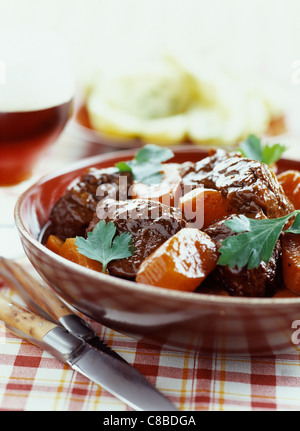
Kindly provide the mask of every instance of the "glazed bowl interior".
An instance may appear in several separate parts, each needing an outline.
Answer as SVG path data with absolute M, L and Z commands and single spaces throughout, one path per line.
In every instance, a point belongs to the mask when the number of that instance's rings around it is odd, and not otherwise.
M 93 157 L 79 162 L 43 178 L 31 187 L 19 198 L 15 210 L 15 221 L 25 253 L 42 278 L 49 284 L 53 291 L 79 311 L 102 324 L 136 339 L 174 349 L 188 349 L 210 354 L 216 352 L 238 355 L 268 355 L 299 348 L 293 340 L 292 322 L 300 319 L 300 298 L 235 298 L 196 293 L 186 293 L 144 285 L 96 272 L 64 259 L 46 248 L 40 241 L 43 230 L 47 224 L 51 208 L 72 182 L 76 179 L 89 167 L 105 168 L 113 166 L 119 161 L 132 159 L 137 150 L 127 150 Z M 173 147 L 175 155 L 171 162 L 197 161 L 209 155 L 206 148 L 192 146 Z M 282 159 L 278 165 L 279 171 L 290 169 L 300 169 L 300 162 Z

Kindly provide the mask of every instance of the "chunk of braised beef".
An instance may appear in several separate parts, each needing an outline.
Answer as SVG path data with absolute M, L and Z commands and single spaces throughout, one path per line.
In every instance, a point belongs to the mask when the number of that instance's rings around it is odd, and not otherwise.
M 134 239 L 132 244 L 135 248 L 135 252 L 131 257 L 110 262 L 108 266 L 108 270 L 110 274 L 115 276 L 134 280 L 139 267 L 142 262 L 161 245 L 181 229 L 189 226 L 187 222 L 182 218 L 181 210 L 155 201 L 140 199 L 136 199 L 124 201 L 116 201 L 108 198 L 100 202 L 97 208 L 96 214 L 89 226 L 87 232 L 93 230 L 95 226 L 100 220 L 104 219 L 108 222 L 113 221 L 116 227 L 116 233 L 119 235 L 128 231 Z
M 196 163 L 194 170 L 188 172 L 183 178 L 183 186 L 195 187 L 202 185 L 206 188 L 211 188 L 220 191 L 234 209 L 238 212 L 252 218 L 258 213 L 262 213 L 268 218 L 277 218 L 290 213 L 295 209 L 286 196 L 273 171 L 268 166 L 257 161 L 248 159 L 243 157 L 237 153 L 229 153 L 224 150 L 219 149 L 206 158 Z
M 78 236 L 84 236 L 87 228 L 94 216 L 98 202 L 108 196 L 115 197 L 116 199 L 128 197 L 128 190 L 133 181 L 131 173 L 125 172 L 119 173 L 118 169 L 114 168 L 102 169 L 91 168 L 71 185 L 64 195 L 56 202 L 51 211 L 49 219 L 51 224 L 50 229 L 51 233 L 58 236 L 63 239 Z
M 281 248 L 280 241 L 278 241 L 271 258 L 268 264 L 262 261 L 260 265 L 257 269 L 249 269 L 245 267 L 240 269 L 236 268 L 231 269 L 227 266 L 218 266 L 211 275 L 215 282 L 221 287 L 226 289 L 231 296 L 248 297 L 267 297 L 271 296 L 282 286 L 281 265 Z M 229 237 L 235 235 L 230 228 L 225 225 L 225 221 L 233 217 L 231 216 L 208 227 L 205 232 L 215 240 L 219 249 L 223 240 Z

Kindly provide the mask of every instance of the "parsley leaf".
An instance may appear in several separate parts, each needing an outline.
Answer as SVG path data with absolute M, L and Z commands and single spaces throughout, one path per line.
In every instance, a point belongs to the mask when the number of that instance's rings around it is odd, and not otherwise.
M 130 233 L 126 233 L 116 236 L 115 237 L 116 228 L 113 222 L 106 224 L 106 220 L 101 220 L 95 227 L 92 232 L 88 232 L 87 239 L 81 237 L 77 237 L 75 242 L 78 252 L 91 259 L 101 262 L 103 266 L 103 273 L 105 273 L 108 263 L 114 260 L 125 258 L 132 256 L 135 250 L 132 245 L 132 237 Z
M 275 219 L 264 219 L 262 220 L 250 219 L 242 215 L 236 216 L 231 220 L 226 221 L 225 225 L 230 228 L 233 232 L 239 234 L 227 238 L 223 241 L 219 250 L 220 255 L 218 264 L 222 266 L 228 266 L 232 268 L 236 267 L 240 269 L 246 266 L 250 269 L 258 268 L 262 261 L 268 263 L 271 257 L 278 239 L 285 225 L 293 216 L 297 215 L 291 228 L 284 232 L 295 233 L 300 233 L 300 211 L 295 211 L 292 213 L 283 217 Z
M 296 217 L 293 224 L 289 229 L 285 231 L 285 233 L 300 234 L 300 212 Z
M 262 162 L 268 165 L 269 166 L 275 163 L 280 159 L 283 154 L 287 149 L 288 148 L 284 145 L 277 143 L 273 145 L 266 144 L 263 149 L 262 156 Z
M 278 143 L 271 145 L 269 144 L 263 145 L 260 139 L 254 135 L 250 135 L 247 139 L 240 144 L 240 148 L 238 149 L 242 154 L 243 156 L 248 158 L 252 160 L 256 160 L 269 166 L 277 162 L 281 157 L 283 153 L 287 150 L 286 146 Z
M 242 154 L 243 156 L 248 158 L 252 160 L 262 161 L 262 155 L 261 140 L 254 135 L 250 135 L 247 139 L 240 144 L 240 146 L 239 150 Z
M 162 180 L 162 175 L 161 173 L 162 167 L 161 163 L 166 161 L 174 157 L 174 153 L 170 149 L 161 147 L 153 144 L 149 144 L 138 151 L 133 160 L 125 162 L 124 161 L 120 162 L 115 165 L 119 170 L 121 172 L 132 172 L 133 176 L 135 180 L 143 183 L 148 185 L 157 184 Z

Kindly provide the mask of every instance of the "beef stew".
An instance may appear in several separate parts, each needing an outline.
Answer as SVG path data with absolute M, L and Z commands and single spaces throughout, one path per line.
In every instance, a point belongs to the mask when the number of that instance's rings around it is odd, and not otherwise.
M 276 175 L 273 170 L 263 163 L 244 157 L 237 152 L 232 153 L 219 149 L 210 151 L 209 156 L 196 163 L 173 164 L 172 169 L 177 171 L 173 182 L 167 174 L 162 178 L 161 187 L 170 187 L 169 201 L 166 200 L 166 193 L 151 195 L 151 186 L 142 188 L 137 198 L 132 191 L 137 189 L 138 182 L 134 178 L 131 172 L 121 172 L 115 167 L 104 169 L 90 169 L 70 186 L 66 192 L 54 205 L 49 216 L 50 223 L 44 243 L 49 246 L 54 237 L 58 239 L 57 243 L 62 244 L 71 238 L 79 236 L 87 238 L 101 219 L 116 226 L 116 235 L 130 233 L 135 252 L 129 257 L 111 261 L 106 268 L 109 275 L 147 284 L 147 278 L 140 276 L 145 273 L 145 266 L 152 265 L 155 257 L 155 271 L 159 271 L 165 285 L 149 281 L 149 285 L 198 293 L 208 293 L 244 297 L 271 297 L 291 286 L 285 284 L 282 257 L 288 255 L 285 249 L 287 242 L 279 238 L 268 262 L 261 261 L 260 267 L 254 269 L 242 268 L 234 268 L 218 265 L 217 256 L 223 241 L 234 234 L 225 223 L 236 215 L 243 215 L 254 220 L 276 219 L 292 213 L 296 208 L 285 191 L 284 174 Z M 210 196 L 221 196 L 226 204 L 226 211 L 215 211 L 215 218 L 210 213 L 208 225 L 198 224 L 189 216 L 180 204 L 188 192 L 200 189 L 218 191 Z M 179 232 L 188 229 L 192 232 L 198 230 L 209 239 L 210 248 L 204 253 L 199 246 L 199 239 L 197 234 L 189 236 L 189 246 L 192 251 L 187 258 L 182 251 L 182 260 L 178 259 L 180 251 L 187 248 L 186 235 L 185 242 L 180 240 Z M 204 277 L 195 282 L 195 265 L 200 265 L 209 257 L 212 262 Z M 205 211 L 214 212 L 211 205 L 206 207 L 204 198 L 199 208 L 192 208 L 195 201 L 189 200 L 193 214 L 200 212 L 203 219 Z M 166 247 L 171 242 L 173 247 L 169 254 L 175 256 L 171 266 L 160 256 L 166 256 Z M 300 287 L 292 286 L 293 291 L 300 294 Z M 207 288 L 209 282 L 213 286 L 217 286 L 217 290 Z M 181 283 L 171 282 L 181 278 Z M 300 257 L 300 247 L 296 252 Z M 59 246 L 55 251 L 60 254 Z M 186 286 L 193 286 L 190 291 Z M 164 281 L 170 279 L 169 285 Z M 300 264 L 296 258 L 298 268 Z

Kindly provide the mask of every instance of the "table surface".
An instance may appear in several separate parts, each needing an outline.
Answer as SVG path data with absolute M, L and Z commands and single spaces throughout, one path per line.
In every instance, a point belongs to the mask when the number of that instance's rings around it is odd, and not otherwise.
M 210 356 L 190 351 L 176 351 L 142 343 L 87 319 L 101 338 L 110 346 L 138 370 L 182 411 L 205 411 L 240 410 L 244 411 L 263 410 L 300 410 L 300 352 L 297 347 L 278 356 L 258 357 L 253 358 L 215 354 Z M 8 332 L 3 322 L 0 321 L 0 411 L 130 411 L 129 407 L 108 392 L 73 370 L 67 365 L 54 358 L 48 353 Z M 50 148 L 45 158 L 41 161 L 31 182 L 41 175 L 83 157 L 101 152 L 100 146 L 88 145 L 75 138 L 68 127 L 57 143 Z M 9 222 L 11 207 L 21 189 L 8 188 L 0 190 L 0 198 L 3 224 L 8 228 L 0 232 L 8 255 L 18 249 L 18 261 L 33 273 L 33 269 L 23 253 L 18 238 L 14 242 L 6 240 L 5 235 L 12 239 L 12 231 L 9 227 Z M 1 291 L 16 300 L 21 300 L 10 287 L 0 280 Z M 294 143 L 290 150 L 293 158 L 300 158 L 298 146 Z

